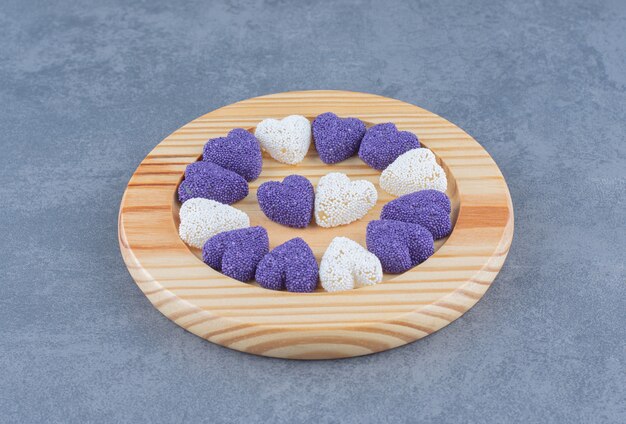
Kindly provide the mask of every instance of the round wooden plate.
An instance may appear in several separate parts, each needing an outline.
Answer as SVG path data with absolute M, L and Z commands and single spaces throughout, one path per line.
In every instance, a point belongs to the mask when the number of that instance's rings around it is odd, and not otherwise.
M 513 209 L 507 184 L 493 159 L 475 140 L 455 125 L 424 109 L 393 99 L 370 94 L 340 91 L 302 91 L 276 94 L 249 99 L 213 111 L 188 123 L 163 140 L 141 163 L 132 177 L 122 199 L 119 216 L 119 243 L 126 265 L 139 287 L 157 309 L 177 324 L 195 334 L 217 344 L 244 352 L 273 357 L 305 359 L 322 359 L 351 357 L 383 351 L 417 340 L 447 325 L 472 307 L 485 293 L 504 263 L 513 235 Z M 436 253 L 422 264 L 400 275 L 385 274 L 383 283 L 347 292 L 299 294 L 266 290 L 254 284 L 245 284 L 218 273 L 203 263 L 198 250 L 189 248 L 178 236 L 178 209 L 176 191 L 186 166 L 200 158 L 207 139 L 223 136 L 231 129 L 240 127 L 252 130 L 264 118 L 281 118 L 293 114 L 303 115 L 311 119 L 327 110 L 342 116 L 358 117 L 369 126 L 392 121 L 399 129 L 414 132 L 424 147 L 432 150 L 447 173 L 449 183 L 447 193 L 452 200 L 454 229 L 447 239 L 438 241 Z M 250 184 L 250 194 L 234 206 L 248 213 L 252 225 L 262 225 L 269 231 L 270 249 L 296 236 L 305 239 L 319 260 L 333 237 L 345 236 L 365 245 L 365 227 L 370 220 L 378 218 L 383 205 L 393 199 L 377 185 L 380 172 L 365 165 L 357 156 L 333 166 L 321 163 L 313 147 L 304 161 L 296 166 L 284 165 L 265 155 L 261 177 Z M 344 172 L 352 179 L 367 179 L 377 186 L 379 198 L 377 206 L 362 219 L 350 225 L 326 229 L 313 224 L 305 229 L 292 229 L 270 222 L 260 210 L 256 198 L 256 190 L 264 181 L 279 180 L 290 174 L 304 175 L 315 185 L 320 177 L 331 171 Z

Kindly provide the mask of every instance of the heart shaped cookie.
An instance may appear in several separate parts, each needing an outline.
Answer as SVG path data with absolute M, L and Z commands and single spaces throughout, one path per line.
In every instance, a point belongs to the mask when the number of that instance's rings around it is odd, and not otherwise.
M 281 120 L 271 119 L 265 119 L 258 124 L 255 131 L 255 135 L 263 149 L 267 151 L 271 157 L 280 162 L 292 165 L 300 163 L 304 158 L 309 149 L 311 141 L 311 125 L 306 117 L 298 115 L 291 115 Z
M 390 273 L 402 273 L 424 261 L 434 253 L 434 242 L 432 234 L 425 228 L 418 224 L 389 220 L 378 220 L 369 222 L 366 232 L 366 243 L 368 250 L 377 256 L 381 263 L 384 271 Z
M 257 198 L 261 209 L 268 218 L 273 221 L 286 226 L 297 228 L 304 228 L 309 224 L 312 218 L 314 206 L 314 191 L 313 186 L 308 179 L 298 175 L 290 175 L 283 180 L 283 182 L 271 181 L 261 184 L 257 192 Z
M 240 229 L 220 233 L 207 240 L 202 249 L 202 257 L 204 262 L 212 268 L 226 275 L 243 282 L 253 280 L 258 262 L 269 252 L 269 239 L 266 231 L 263 227 L 257 226 L 253 227 Z
M 450 217 L 451 206 L 449 198 L 445 193 L 435 190 L 423 190 L 402 196 L 389 202 L 383 207 L 380 218 L 419 224 L 428 229 L 436 240 L 448 236 L 452 229 Z
M 325 290 L 330 292 L 348 290 L 359 287 L 374 285 L 382 281 L 382 268 L 379 259 L 373 254 L 369 252 L 359 244 L 350 239 L 343 237 L 334 238 L 322 257 L 319 272 L 321 284 Z
M 183 203 L 179 212 L 180 219 L 179 234 L 181 239 L 189 245 L 198 248 L 202 248 L 206 241 L 213 236 L 221 232 L 242 228 L 249 227 L 250 223 L 249 216 L 242 211 L 235 208 L 215 201 L 202 198 L 193 198 Z
M 185 170 L 185 177 L 178 189 L 178 197 L 180 202 L 184 202 L 192 198 L 204 198 L 217 201 L 226 204 L 232 204 L 246 197 L 248 193 L 248 184 L 245 179 L 238 174 L 223 168 L 211 162 L 199 161 L 188 165 Z
M 328 228 L 351 223 L 363 217 L 376 203 L 378 195 L 374 186 L 370 181 L 362 180 L 350 181 L 349 177 L 342 173 L 329 173 L 321 178 L 318 183 L 315 198 L 315 216 L 316 222 L 319 226 Z
M 420 144 L 416 135 L 407 131 L 399 131 L 394 123 L 382 123 L 369 128 L 366 133 L 361 142 L 358 154 L 360 158 L 372 168 L 382 171 L 394 161 L 402 154 L 412 149 L 420 148 Z
M 300 238 L 294 238 L 282 244 L 275 248 L 260 261 L 257 267 L 255 277 L 256 281 L 264 288 L 275 290 L 286 290 L 290 292 L 298 292 L 305 293 L 314 291 L 317 285 L 318 277 L 318 266 L 314 254 L 306 242 Z
M 340 162 L 356 154 L 362 139 L 365 134 L 366 130 L 365 124 L 357 118 L 340 118 L 333 113 L 328 112 L 317 116 L 313 122 L 312 127 L 313 137 L 316 149 L 320 158 L 324 163 L 329 164 Z
M 434 155 L 430 150 L 423 148 L 413 149 L 401 155 L 382 172 L 379 183 L 384 190 L 393 195 L 399 196 L 426 189 L 434 189 L 440 191 L 445 192 L 447 188 L 447 180 L 445 172 L 442 167 L 438 164 Z
M 214 163 L 224 168 L 234 172 L 240 175 L 248 181 L 253 181 L 260 175 L 262 167 L 262 157 L 260 147 L 258 142 L 254 135 L 242 128 L 237 128 L 230 131 L 226 137 L 217 138 L 209 140 L 205 145 L 203 151 L 203 160 Z

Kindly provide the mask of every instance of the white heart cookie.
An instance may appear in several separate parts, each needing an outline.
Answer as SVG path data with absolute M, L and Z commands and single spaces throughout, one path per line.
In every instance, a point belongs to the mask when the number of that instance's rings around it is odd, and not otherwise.
M 374 186 L 371 182 L 364 180 L 351 181 L 348 176 L 342 173 L 329 173 L 321 178 L 318 183 L 315 198 L 315 216 L 316 222 L 319 226 L 328 228 L 348 224 L 361 218 L 376 204 L 377 198 L 377 192 Z
M 322 258 L 319 270 L 319 275 L 322 287 L 329 292 L 348 290 L 358 287 L 374 285 L 382 281 L 383 272 L 381 264 L 378 258 L 359 244 L 352 240 L 344 237 L 336 237 L 332 241 Z
M 245 228 L 250 227 L 250 220 L 246 213 L 235 208 L 212 200 L 201 198 L 192 198 L 183 203 L 180 209 L 180 219 L 179 234 L 181 239 L 187 244 L 198 248 L 202 248 L 206 241 L 210 238 L 219 233 L 236 229 Z
M 287 164 L 294 165 L 302 161 L 309 149 L 311 142 L 311 125 L 308 119 L 303 116 L 297 115 L 291 115 L 281 120 L 271 119 L 265 119 L 258 124 L 255 131 L 255 136 L 259 140 L 261 147 L 269 153 L 271 157 L 280 162 Z
M 438 164 L 434 155 L 429 149 L 423 148 L 416 148 L 408 151 L 401 155 L 382 172 L 379 182 L 381 188 L 393 195 L 400 196 L 422 190 L 429 189 L 434 189 L 443 192 L 447 190 L 447 180 L 445 172 L 442 167 Z

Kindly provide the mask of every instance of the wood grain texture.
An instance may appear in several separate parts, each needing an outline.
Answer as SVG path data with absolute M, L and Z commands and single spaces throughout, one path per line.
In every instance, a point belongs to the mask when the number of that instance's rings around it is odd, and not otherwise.
M 397 100 L 369 94 L 340 91 L 304 91 L 282 93 L 250 99 L 218 109 L 188 123 L 162 141 L 142 162 L 130 180 L 121 203 L 119 218 L 119 238 L 122 255 L 134 280 L 156 308 L 183 328 L 214 343 L 244 352 L 273 357 L 305 359 L 325 359 L 357 356 L 382 351 L 409 343 L 440 329 L 460 316 L 482 297 L 503 265 L 513 236 L 513 210 L 508 187 L 495 162 L 475 140 L 458 127 L 431 112 Z M 312 118 L 326 111 L 360 118 L 369 125 L 393 121 L 399 129 L 415 132 L 423 145 L 434 152 L 449 177 L 448 194 L 452 198 L 454 230 L 448 238 L 438 242 L 435 254 L 425 262 L 401 275 L 386 275 L 382 284 L 348 292 L 299 294 L 272 291 L 234 280 L 213 270 L 200 261 L 198 249 L 189 249 L 177 234 L 179 205 L 176 199 L 176 190 L 186 166 L 200 157 L 207 139 L 225 135 L 230 129 L 241 127 L 251 129 L 263 119 L 299 114 Z M 393 198 L 378 186 L 379 171 L 373 170 L 356 157 L 335 165 L 324 165 L 312 148 L 304 161 L 296 166 L 283 165 L 265 155 L 261 177 L 250 184 L 250 195 L 234 205 L 249 214 L 252 225 L 263 225 L 268 231 L 272 248 L 293 237 L 303 237 L 310 245 L 319 260 L 333 237 L 347 236 L 364 245 L 366 223 L 378 217 L 383 205 Z M 374 183 L 379 193 L 378 205 L 364 218 L 350 225 L 328 229 L 313 225 L 304 230 L 290 229 L 271 222 L 260 211 L 256 198 L 257 187 L 267 180 L 278 180 L 295 173 L 305 176 L 315 185 L 320 177 L 331 171 L 345 172 L 353 179 L 366 179 Z

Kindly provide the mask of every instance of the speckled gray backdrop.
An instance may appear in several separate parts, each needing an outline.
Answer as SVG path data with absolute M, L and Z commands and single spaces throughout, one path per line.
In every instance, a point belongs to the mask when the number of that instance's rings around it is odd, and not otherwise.
M 3 0 L 0 9 L 0 328 L 0 422 L 303 422 L 324 423 L 437 422 L 626 422 L 626 30 L 626 2 L 553 1 L 391 2 L 267 2 L 127 1 L 68 2 Z M 509 182 L 516 213 L 515 238 L 507 263 L 486 296 L 458 321 L 430 337 L 396 350 L 351 360 L 316 362 L 271 360 L 230 351 L 185 332 L 156 311 L 133 283 L 119 255 L 116 231 L 118 205 L 128 179 L 142 158 L 164 137 L 188 121 L 212 109 L 253 96 L 289 90 L 323 88 L 362 91 L 394 97 L 433 110 L 468 131 L 492 154 Z

